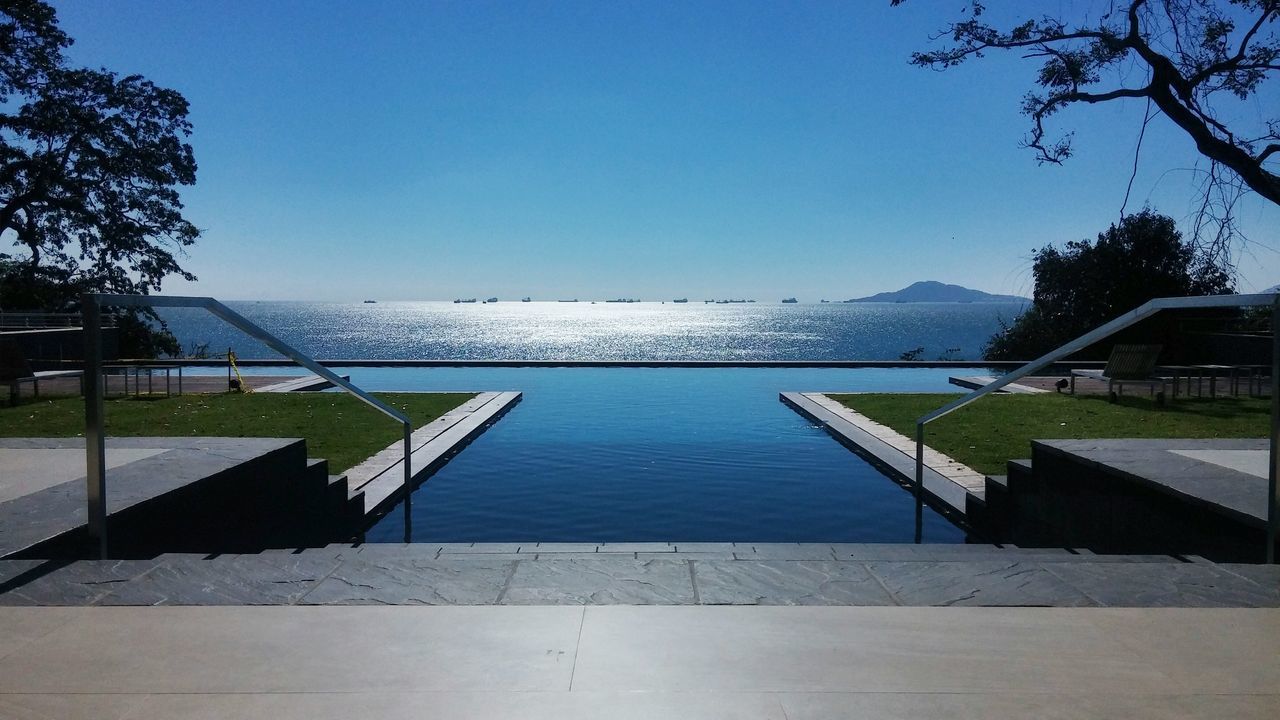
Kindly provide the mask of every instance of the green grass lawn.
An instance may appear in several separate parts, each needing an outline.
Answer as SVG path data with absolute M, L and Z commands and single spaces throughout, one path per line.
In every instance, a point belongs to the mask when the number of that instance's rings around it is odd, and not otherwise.
M 346 470 L 403 437 L 402 425 L 348 394 L 311 392 L 304 393 L 194 394 L 164 398 L 132 398 L 110 399 L 104 403 L 107 435 L 128 436 L 304 437 L 307 441 L 309 456 L 329 459 L 331 472 Z M 0 407 L 0 437 L 61 437 L 82 436 L 84 431 L 84 400 L 78 397 L 25 402 L 13 407 Z M 466 393 L 376 393 L 377 397 L 410 417 L 416 427 L 423 426 L 474 396 Z
M 1120 403 L 1109 404 L 1105 396 L 1048 394 L 1044 395 L 989 395 L 926 426 L 926 444 L 985 474 L 1005 474 L 1005 461 L 1029 457 L 1031 439 L 1129 438 L 1217 438 L 1266 437 L 1269 429 L 1270 400 L 1253 398 L 1179 399 L 1161 407 L 1145 398 L 1122 398 Z M 914 439 L 916 419 L 961 395 L 957 394 L 860 394 L 831 396 L 847 406 Z

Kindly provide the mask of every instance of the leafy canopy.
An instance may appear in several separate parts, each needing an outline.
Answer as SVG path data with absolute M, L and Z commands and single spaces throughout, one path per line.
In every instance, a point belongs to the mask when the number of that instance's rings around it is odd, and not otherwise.
M 74 310 L 81 292 L 142 293 L 156 292 L 167 275 L 196 279 L 179 266 L 178 256 L 199 237 L 199 230 L 183 216 L 178 186 L 194 185 L 197 167 L 189 143 L 188 103 L 179 92 L 159 87 L 139 75 L 121 76 L 108 70 L 71 67 L 62 51 L 73 42 L 58 27 L 54 9 L 39 0 L 0 0 L 0 236 L 14 250 L 0 254 L 0 307 L 61 311 Z M 175 350 L 171 335 L 154 349 Z
M 990 339 L 983 353 L 987 359 L 1028 359 L 1039 356 L 1152 299 L 1160 297 L 1224 294 L 1235 292 L 1229 273 L 1189 242 L 1184 242 L 1171 218 L 1146 210 L 1128 216 L 1099 235 L 1095 243 L 1087 240 L 1067 242 L 1063 249 L 1050 245 L 1035 252 L 1033 267 L 1035 286 L 1032 307 Z
M 1026 94 L 1021 109 L 1032 121 L 1023 145 L 1034 150 L 1039 161 L 1060 164 L 1073 154 L 1072 134 L 1051 134 L 1047 122 L 1065 108 L 1128 99 L 1145 100 L 1155 110 L 1187 134 L 1211 165 L 1204 173 L 1193 238 L 1225 257 L 1234 231 L 1232 213 L 1236 200 L 1248 190 L 1280 205 L 1280 107 L 1260 101 L 1263 85 L 1280 73 L 1280 0 L 1132 0 L 1086 4 L 1075 20 L 1044 14 L 1001 28 L 987 22 L 984 2 L 971 0 L 959 21 L 949 24 L 935 39 L 950 40 L 944 48 L 912 54 L 912 64 L 943 71 L 994 50 L 1010 50 L 1041 62 L 1036 89 Z M 1041 3 L 1016 4 L 1016 8 L 1041 7 Z M 1053 3 L 1061 17 L 1071 12 Z M 891 0 L 893 6 L 906 0 Z

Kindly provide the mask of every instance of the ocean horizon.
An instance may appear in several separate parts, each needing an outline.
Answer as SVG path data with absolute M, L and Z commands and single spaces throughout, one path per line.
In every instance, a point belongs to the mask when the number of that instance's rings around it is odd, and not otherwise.
M 323 359 L 496 360 L 708 360 L 712 361 L 897 360 L 903 353 L 922 347 L 917 359 L 978 360 L 984 342 L 1026 308 L 1025 303 L 740 303 L 728 304 L 640 302 L 515 302 L 455 303 L 450 301 L 384 302 L 230 301 L 227 305 L 306 354 Z M 166 308 L 159 311 L 188 353 L 205 344 L 210 355 L 221 355 L 230 347 L 242 358 L 275 358 L 278 354 L 203 310 Z

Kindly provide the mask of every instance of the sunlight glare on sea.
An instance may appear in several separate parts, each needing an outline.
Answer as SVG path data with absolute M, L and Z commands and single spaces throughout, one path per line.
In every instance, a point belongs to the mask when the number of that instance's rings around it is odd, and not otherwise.
M 902 304 L 860 303 L 797 304 L 749 303 L 727 305 L 690 303 L 518 302 L 489 303 L 413 302 L 352 303 L 233 302 L 228 305 L 312 357 L 337 359 L 614 360 L 895 360 L 903 352 L 923 345 L 922 359 L 935 359 L 953 348 L 950 359 L 975 359 L 1001 319 L 1011 321 L 1021 309 L 1021 305 L 929 303 Z M 212 353 L 233 346 L 241 357 L 275 357 L 271 351 L 203 312 L 183 309 L 161 311 L 185 347 L 208 342 Z

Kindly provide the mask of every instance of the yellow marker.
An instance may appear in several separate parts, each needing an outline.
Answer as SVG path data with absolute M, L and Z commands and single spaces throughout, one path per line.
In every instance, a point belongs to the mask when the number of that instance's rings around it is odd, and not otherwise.
M 240 372 L 236 362 L 236 355 L 234 351 L 228 350 L 228 360 L 240 384 L 239 388 L 242 393 L 253 393 L 252 389 L 247 384 L 244 380 Z

